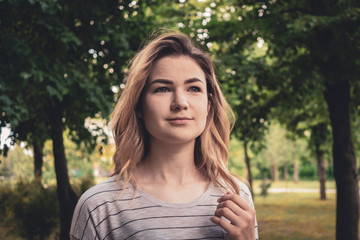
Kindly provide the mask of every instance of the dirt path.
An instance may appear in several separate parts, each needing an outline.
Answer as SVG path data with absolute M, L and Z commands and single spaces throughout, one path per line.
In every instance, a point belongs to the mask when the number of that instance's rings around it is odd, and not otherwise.
M 307 188 L 269 188 L 268 191 L 270 193 L 319 193 L 320 190 L 319 189 Z M 336 193 L 336 189 L 328 189 L 327 188 L 326 193 Z M 262 190 L 259 188 L 255 188 L 255 192 L 258 193 Z

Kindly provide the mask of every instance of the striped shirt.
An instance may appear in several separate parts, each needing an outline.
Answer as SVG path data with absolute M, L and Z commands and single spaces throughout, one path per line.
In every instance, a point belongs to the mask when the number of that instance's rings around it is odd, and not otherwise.
M 201 197 L 194 201 L 187 203 L 168 203 L 155 198 L 140 189 L 135 190 L 133 186 L 130 182 L 122 194 L 123 186 L 123 181 L 117 183 L 116 176 L 114 176 L 101 183 L 91 188 L 84 193 L 79 200 L 75 209 L 72 221 L 70 236 L 72 240 L 81 239 L 107 240 L 114 239 L 179 239 L 228 239 L 227 233 L 221 228 L 210 221 L 210 217 L 213 216 L 218 204 L 217 199 L 227 192 L 221 187 L 211 183 L 208 188 Z M 253 202 L 249 190 L 245 184 L 239 181 L 240 195 L 243 198 L 253 207 Z M 257 225 L 255 222 L 255 229 L 256 239 L 258 238 Z

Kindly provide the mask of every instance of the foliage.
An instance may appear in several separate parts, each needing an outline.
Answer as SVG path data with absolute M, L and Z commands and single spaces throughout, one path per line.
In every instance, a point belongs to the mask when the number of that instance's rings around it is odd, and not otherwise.
M 5 182 L 13 182 L 17 180 L 21 179 L 25 181 L 29 181 L 33 179 L 33 160 L 31 156 L 27 154 L 29 154 L 28 150 L 21 147 L 17 145 L 11 147 L 6 157 L 4 156 L 0 156 L 1 163 L 0 166 L 0 183 Z
M 299 175 L 300 179 L 315 179 L 317 176 L 316 165 L 313 157 L 309 149 L 305 140 L 301 138 L 292 140 L 287 137 L 288 132 L 285 127 L 278 124 L 279 123 L 274 123 L 270 125 L 269 130 L 264 138 L 264 143 L 265 147 L 254 156 L 253 161 L 259 170 L 253 175 L 258 179 L 262 179 L 273 163 L 274 164 L 280 166 L 279 170 L 282 170 L 282 166 L 285 162 L 288 166 L 289 174 L 292 174 L 293 169 L 294 159 L 297 159 L 299 162 Z
M 93 147 L 95 143 L 84 126 L 84 119 L 99 112 L 106 118 L 109 112 L 113 98 L 111 86 L 116 84 L 117 74 L 121 74 L 121 67 L 114 68 L 122 61 L 129 58 L 131 51 L 123 51 L 129 46 L 128 39 L 131 33 L 127 35 L 118 32 L 111 26 L 110 18 L 113 14 L 111 21 L 117 21 L 124 18 L 122 11 L 111 13 L 111 1 L 107 4 L 89 4 L 79 7 L 74 3 L 39 1 L 3 1 L 0 10 L 8 9 L 2 13 L 1 26 L 3 34 L 1 40 L 4 53 L 1 58 L 2 66 L 1 71 L 4 75 L 1 83 L 2 95 L 7 97 L 7 101 L 2 102 L 2 121 L 9 122 L 14 130 L 20 124 L 28 123 L 23 130 L 23 136 L 32 132 L 31 126 L 39 126 L 37 134 L 44 137 L 49 136 L 48 129 L 50 109 L 58 102 L 57 106 L 65 111 L 64 116 L 64 122 L 70 129 L 72 134 L 76 130 L 77 134 L 73 134 L 75 140 L 86 139 Z M 120 54 L 123 58 L 119 57 L 114 62 L 114 54 Z M 116 48 L 123 48 L 120 52 Z M 110 67 L 103 67 L 106 63 Z M 36 125 L 32 124 L 36 119 Z
M 239 176 L 244 176 L 246 175 L 243 158 L 244 158 L 244 150 L 243 150 L 241 142 L 236 138 L 232 136 L 230 140 L 229 153 L 229 159 L 228 166 L 231 172 L 232 172 L 238 175 Z
M 331 123 L 332 130 L 334 173 L 337 184 L 337 216 L 336 235 L 338 239 L 358 239 L 359 206 L 358 179 L 351 131 L 350 106 L 359 100 L 352 93 L 356 88 L 358 92 L 359 60 L 356 56 L 360 54 L 359 41 L 360 31 L 360 6 L 358 1 L 272 1 L 253 1 L 237 1 L 250 9 L 244 18 L 247 24 L 256 28 L 256 35 L 264 39 L 268 46 L 267 56 L 273 59 L 272 67 L 274 72 L 270 76 L 271 81 L 262 82 L 263 85 L 272 88 L 278 88 L 283 97 L 281 102 L 286 102 L 298 97 L 298 101 L 307 96 L 311 96 L 315 92 L 320 92 L 324 96 L 329 114 L 329 122 L 319 122 L 323 124 Z
M 268 182 L 264 177 L 260 185 L 260 190 L 261 188 L 260 194 L 262 197 L 266 197 L 268 194 L 268 190 L 271 186 L 271 184 L 272 183 Z
M 299 164 L 298 168 L 300 180 L 314 180 L 318 179 L 317 165 L 316 164 L 315 157 L 312 153 L 312 151 L 307 143 L 309 137 L 290 139 L 288 137 L 288 130 L 283 126 L 275 122 L 270 125 L 268 130 L 264 137 L 264 142 L 262 143 L 266 147 L 257 152 L 249 151 L 249 155 L 253 160 L 251 169 L 254 175 L 254 179 L 264 179 L 262 178 L 270 179 L 270 170 L 271 164 L 275 163 L 279 166 L 280 174 L 280 178 L 283 178 L 282 167 L 284 163 L 287 163 L 290 180 L 292 178 L 294 163 L 293 159 L 297 159 Z M 244 153 L 241 142 L 237 138 L 232 137 L 230 142 L 229 159 L 229 167 L 231 171 L 240 176 L 246 176 L 243 158 L 244 158 Z M 331 164 L 331 160 L 330 155 L 326 155 L 325 159 L 327 160 L 327 179 L 333 179 L 333 168 Z
M 4 187 L 0 188 L 0 193 L 1 211 L 0 215 L 2 216 L 1 221 L 9 225 L 17 225 L 16 231 L 22 236 L 28 239 L 44 239 L 50 235 L 58 224 L 58 209 L 56 189 L 53 187 L 45 189 L 36 182 L 27 183 L 19 181 L 13 189 L 9 187 Z
M 91 1 L 86 4 L 76 1 L 56 1 L 38 0 L 34 1 L 20 0 L 7 0 L 0 2 L 0 51 L 4 53 L 0 57 L 0 96 L 5 96 L 0 98 L 0 126 L 9 123 L 14 133 L 15 138 L 27 141 L 29 145 L 38 144 L 41 150 L 45 140 L 51 137 L 53 141 L 54 156 L 57 178 L 61 224 L 61 238 L 67 238 L 72 214 L 77 198 L 70 186 L 63 143 L 62 132 L 65 126 L 69 129 L 71 138 L 78 143 L 85 142 L 85 146 L 92 151 L 99 142 L 106 142 L 108 138 L 102 128 L 96 129 L 96 134 L 92 134 L 85 126 L 85 120 L 89 117 L 97 117 L 108 118 L 114 98 L 114 91 L 118 92 L 120 88 L 118 78 L 122 78 L 128 62 L 153 25 L 146 12 L 149 8 L 145 1 L 140 3 L 114 0 L 104 2 L 96 1 Z M 150 6 L 160 5 L 160 1 L 151 1 Z
M 0 225 L 4 228 L 9 228 L 8 232 L 5 231 L 4 239 L 17 236 L 20 236 L 26 239 L 51 239 L 55 237 L 57 238 L 59 233 L 58 227 L 59 223 L 58 214 L 59 209 L 56 190 L 55 186 L 51 186 L 47 188 L 42 187 L 39 183 L 34 181 L 30 182 L 23 181 L 19 181 L 13 185 L 2 185 L 0 188 Z M 74 184 L 75 191 L 80 195 L 92 186 L 95 185 L 93 179 L 84 177 Z
M 307 148 L 297 141 L 295 150 L 284 140 L 272 135 L 273 120 L 277 119 L 293 133 L 292 140 L 296 140 L 301 136 L 311 144 L 319 146 L 321 151 L 329 151 L 330 125 L 324 92 L 335 89 L 329 96 L 341 104 L 343 99 L 334 97 L 337 91 L 336 84 L 348 84 L 349 92 L 352 133 L 356 154 L 360 151 L 359 113 L 360 109 L 359 58 L 359 2 L 354 0 L 334 1 L 291 1 L 219 0 L 212 2 L 156 0 L 150 1 L 90 1 L 85 5 L 80 2 L 37 0 L 0 0 L 0 74 L 0 128 L 9 123 L 13 131 L 12 142 L 17 139 L 25 141 L 30 145 L 45 143 L 45 179 L 54 179 L 52 151 L 45 141 L 50 138 L 51 115 L 59 110 L 60 122 L 68 129 L 68 133 L 77 146 L 67 145 L 70 170 L 82 167 L 83 172 L 69 171 L 75 175 L 86 175 L 98 157 L 90 154 L 93 149 L 101 150 L 97 145 L 108 140 L 102 127 L 95 128 L 91 133 L 84 123 L 88 117 L 107 118 L 113 103 L 124 82 L 123 77 L 129 60 L 133 56 L 139 45 L 155 26 L 178 28 L 192 36 L 205 50 L 210 50 L 217 66 L 217 75 L 223 89 L 237 116 L 234 135 L 243 142 L 232 143 L 229 164 L 230 168 L 240 175 L 243 168 L 238 156 L 245 154 L 239 149 L 250 142 L 249 156 L 253 159 L 252 169 L 257 177 L 264 177 L 264 169 L 269 167 L 270 158 L 279 163 L 289 163 L 294 156 L 300 160 L 300 177 L 311 177 L 317 174 Z M 0 172 L 4 176 L 16 175 L 15 160 L 11 157 L 2 160 Z M 346 141 L 338 137 L 332 138 L 349 144 L 350 154 L 344 155 L 342 160 L 351 155 L 351 133 Z M 343 129 L 343 124 L 333 123 L 332 127 Z M 334 160 L 339 163 L 335 170 L 342 169 L 342 161 Z M 8 149 L 6 145 L 0 152 L 6 155 Z M 30 166 L 22 172 L 30 176 Z M 347 114 L 332 114 L 339 118 Z M 334 141 L 334 149 L 340 144 Z M 346 177 L 352 174 L 339 174 Z M 309 130 L 310 136 L 304 135 Z
M 102 171 L 102 178 L 107 176 L 103 174 L 109 174 L 112 161 L 112 155 L 114 150 L 112 145 L 105 146 L 101 152 L 98 150 L 99 146 L 92 152 L 87 151 L 87 147 L 82 144 L 78 145 L 71 140 L 69 135 L 69 131 L 64 131 L 64 141 L 68 161 L 69 171 L 73 183 L 80 184 L 84 178 L 94 180 L 94 165 L 97 165 Z M 34 179 L 32 152 L 25 148 L 16 144 L 10 148 L 7 157 L 3 156 L 0 156 L 1 163 L 0 166 L 0 185 L 11 185 L 18 180 L 29 181 Z M 42 168 L 43 172 L 42 183 L 46 186 L 56 185 L 56 178 L 54 168 L 54 160 L 52 148 L 52 142 L 49 140 L 45 142 L 44 149 L 43 166 Z

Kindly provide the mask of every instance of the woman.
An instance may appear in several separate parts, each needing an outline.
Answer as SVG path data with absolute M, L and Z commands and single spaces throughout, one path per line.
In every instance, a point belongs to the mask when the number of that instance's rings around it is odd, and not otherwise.
M 83 194 L 78 203 L 74 213 L 70 235 L 72 239 L 257 239 L 257 229 L 254 208 L 250 192 L 246 185 L 235 178 L 227 168 L 230 127 L 228 116 L 233 115 L 221 92 L 215 76 L 213 64 L 209 57 L 193 45 L 192 41 L 185 35 L 177 33 L 162 34 L 147 44 L 133 59 L 126 80 L 126 85 L 112 115 L 112 125 L 116 148 L 114 156 L 115 172 L 113 176 L 104 182 L 93 187 Z

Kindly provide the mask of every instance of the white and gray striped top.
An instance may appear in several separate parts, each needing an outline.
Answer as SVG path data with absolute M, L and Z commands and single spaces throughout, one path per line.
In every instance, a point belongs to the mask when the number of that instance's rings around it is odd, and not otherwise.
M 71 239 L 103 239 L 149 239 L 147 240 L 159 239 L 228 239 L 227 233 L 221 228 L 211 222 L 209 217 L 213 216 L 218 204 L 217 199 L 227 192 L 221 187 L 214 184 L 211 184 L 202 196 L 193 202 L 177 204 L 164 202 L 151 196 L 140 189 L 135 190 L 133 186 L 129 183 L 123 194 L 120 198 L 123 182 L 116 183 L 116 175 L 101 183 L 87 190 L 81 197 L 78 202 L 73 216 L 70 234 Z M 240 195 L 253 207 L 253 202 L 249 190 L 245 184 L 239 181 Z M 258 238 L 257 223 L 255 226 L 256 238 Z

